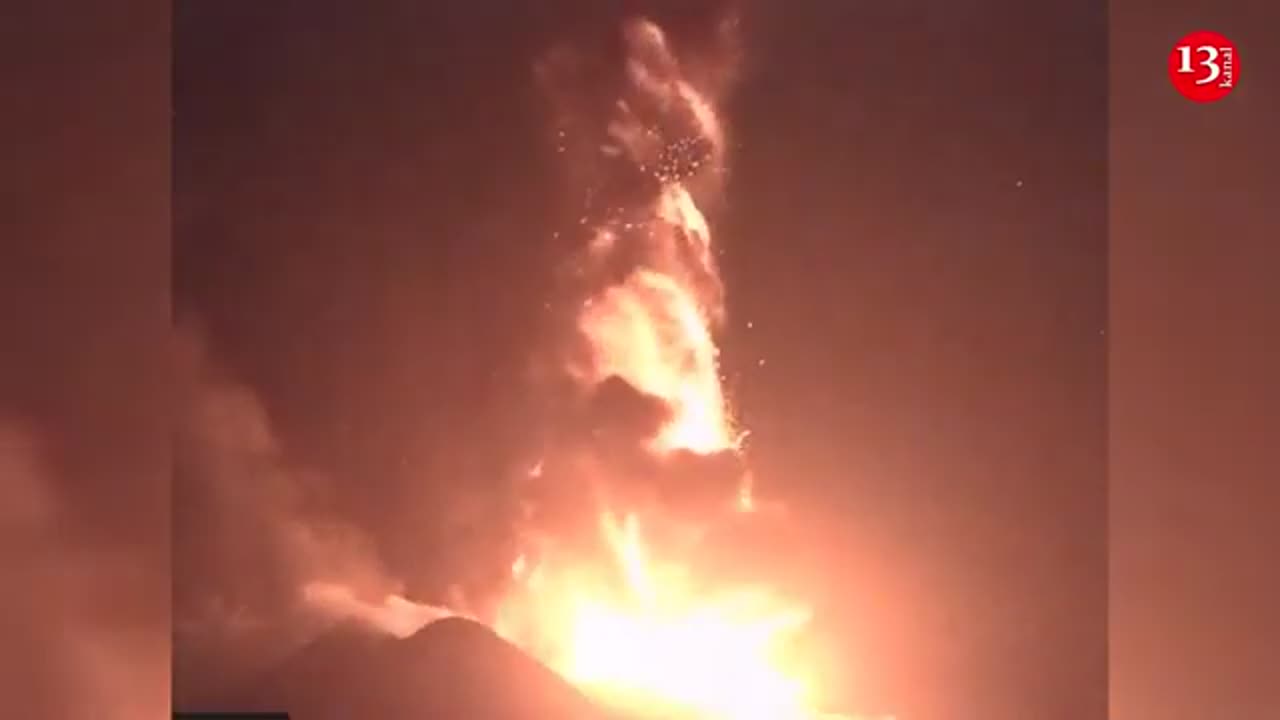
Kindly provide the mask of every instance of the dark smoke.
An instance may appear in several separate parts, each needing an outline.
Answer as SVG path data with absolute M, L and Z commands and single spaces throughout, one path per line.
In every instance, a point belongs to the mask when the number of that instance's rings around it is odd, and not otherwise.
M 711 169 L 717 149 L 701 134 L 694 112 L 687 104 L 654 94 L 653 89 L 639 85 L 629 73 L 629 66 L 643 67 L 647 75 L 664 85 L 678 77 L 689 81 L 714 103 L 726 96 L 736 78 L 741 52 L 737 16 L 723 4 L 690 2 L 683 12 L 636 13 L 610 19 L 608 25 L 549 49 L 535 65 L 535 76 L 549 107 L 549 140 L 556 149 L 568 192 L 579 199 L 581 214 L 565 221 L 587 231 L 608 220 L 630 220 L 655 197 L 663 181 L 701 176 L 717 190 L 720 178 Z M 671 53 L 655 50 L 636 29 L 649 20 L 663 29 Z M 640 133 L 621 148 L 615 131 L 622 117 Z

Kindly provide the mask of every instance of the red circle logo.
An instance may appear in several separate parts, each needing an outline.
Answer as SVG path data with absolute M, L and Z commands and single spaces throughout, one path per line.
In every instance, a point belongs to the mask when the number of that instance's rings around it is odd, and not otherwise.
M 1240 59 L 1235 44 L 1219 33 L 1208 31 L 1197 31 L 1183 37 L 1175 45 L 1168 57 L 1168 73 L 1174 88 L 1187 99 L 1202 103 L 1218 101 L 1231 93 L 1238 83 L 1240 75 Z

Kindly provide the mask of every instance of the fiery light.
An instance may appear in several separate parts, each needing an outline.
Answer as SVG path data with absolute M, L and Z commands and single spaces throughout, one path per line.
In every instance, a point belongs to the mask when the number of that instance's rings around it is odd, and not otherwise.
M 821 717 L 809 708 L 814 696 L 808 677 L 786 655 L 785 639 L 809 620 L 808 610 L 801 605 L 785 603 L 764 587 L 733 587 L 709 590 L 691 576 L 690 568 L 676 563 L 663 563 L 649 554 L 636 513 L 619 517 L 607 510 L 600 517 L 600 533 L 608 548 L 611 567 L 573 560 L 538 565 L 537 576 L 528 576 L 517 599 L 506 606 L 497 627 L 596 698 L 642 717 L 685 717 L 712 720 L 795 720 Z
M 416 604 L 394 594 L 374 603 L 358 597 L 346 586 L 315 582 L 305 588 L 304 601 L 328 615 L 354 618 L 403 638 L 432 620 L 453 613 L 481 620 L 603 703 L 637 718 L 708 720 L 811 720 L 852 717 L 824 713 L 812 663 L 791 642 L 809 625 L 811 609 L 765 583 L 724 583 L 699 566 L 686 540 L 717 520 L 708 515 L 689 534 L 685 514 L 675 517 L 660 503 L 627 493 L 588 493 L 573 497 L 595 514 L 584 544 L 577 527 L 540 527 L 509 567 L 512 585 L 493 613 L 480 618 L 468 612 Z M 724 161 L 724 134 L 712 100 L 687 81 L 660 28 L 644 20 L 626 26 L 628 90 L 608 122 L 609 139 L 599 150 L 612 160 L 628 159 L 650 185 L 643 198 L 600 219 L 583 251 L 583 274 L 612 279 L 583 300 L 574 323 L 588 350 L 586 363 L 566 368 L 588 390 L 614 378 L 662 404 L 665 419 L 645 440 L 645 450 L 658 467 L 677 458 L 739 454 L 745 433 L 734 426 L 722 386 L 714 333 L 724 321 L 723 290 L 709 225 L 690 184 L 713 185 Z M 760 507 L 750 473 L 744 472 L 719 508 L 724 512 L 752 514 Z M 529 480 L 557 482 L 555 463 L 544 457 L 527 470 Z M 607 460 L 585 463 L 593 473 L 608 476 Z M 610 485 L 611 477 L 593 477 L 592 489 Z M 524 520 L 537 513 L 533 502 L 523 502 Z
M 763 585 L 720 587 L 693 568 L 675 545 L 654 542 L 653 528 L 672 521 L 650 506 L 619 507 L 615 498 L 599 507 L 595 551 L 566 543 L 545 545 L 520 556 L 510 568 L 517 584 L 501 604 L 494 628 L 600 700 L 644 717 L 690 717 L 705 720 L 796 720 L 820 717 L 813 682 L 802 659 L 791 654 L 787 642 L 809 622 L 810 610 Z M 709 226 L 688 185 L 691 178 L 719 172 L 724 148 L 723 132 L 712 102 L 685 80 L 660 27 L 640 20 L 628 26 L 630 96 L 619 102 L 609 125 L 610 141 L 601 151 L 611 156 L 624 154 L 656 184 L 647 201 L 599 224 L 586 248 L 584 262 L 604 267 L 621 252 L 634 259 L 627 273 L 583 301 L 576 325 L 591 351 L 588 366 L 573 369 L 576 378 L 589 387 L 616 377 L 664 404 L 668 417 L 647 445 L 657 460 L 679 452 L 707 455 L 738 451 L 742 435 L 733 427 L 723 390 L 714 333 L 723 318 L 722 289 Z M 756 506 L 749 474 L 724 505 L 746 513 Z M 642 107 L 660 108 L 658 120 L 685 132 L 658 132 L 642 118 Z

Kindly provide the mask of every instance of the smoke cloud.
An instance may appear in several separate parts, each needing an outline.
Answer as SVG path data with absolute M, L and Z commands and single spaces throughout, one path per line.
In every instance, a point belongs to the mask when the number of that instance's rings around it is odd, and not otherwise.
M 91 717 L 106 720 L 141 720 L 168 717 L 168 639 L 154 614 L 136 611 L 153 604 L 147 595 L 156 585 L 149 580 L 154 569 L 128 548 L 93 546 L 72 540 L 68 527 L 74 522 L 60 491 L 63 485 L 48 459 L 49 452 L 40 433 L 20 422 L 0 418 L 0 561 L 5 573 L 5 590 L 0 595 L 0 633 L 6 652 L 0 654 L 0 692 L 6 714 L 16 717 L 45 718 Z
M 447 612 L 410 602 L 399 595 L 402 588 L 381 562 L 373 539 L 323 503 L 330 478 L 291 463 L 272 428 L 267 411 L 253 391 L 215 367 L 195 330 L 182 331 L 178 343 L 180 410 L 175 432 L 174 513 L 174 612 L 177 703 L 189 704 L 230 689 L 216 685 L 217 681 L 241 682 L 301 646 L 338 621 L 350 618 L 396 635 L 405 635 Z

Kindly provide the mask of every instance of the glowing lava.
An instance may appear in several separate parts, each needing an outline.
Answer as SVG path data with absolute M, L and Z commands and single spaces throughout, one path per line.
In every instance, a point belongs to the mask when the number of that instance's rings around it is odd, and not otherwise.
M 732 587 L 709 590 L 698 585 L 685 566 L 657 561 L 647 553 L 636 514 L 620 519 L 608 512 L 601 516 L 601 533 L 612 554 L 612 568 L 572 562 L 540 564 L 525 579 L 526 594 L 506 610 L 530 612 L 532 616 L 503 615 L 498 630 L 521 638 L 532 629 L 544 643 L 527 646 L 531 652 L 603 703 L 631 712 L 638 717 L 680 717 L 722 720 L 796 720 L 821 716 L 809 708 L 815 698 L 803 668 L 787 659 L 786 639 L 810 619 L 805 607 L 784 602 L 762 587 Z

